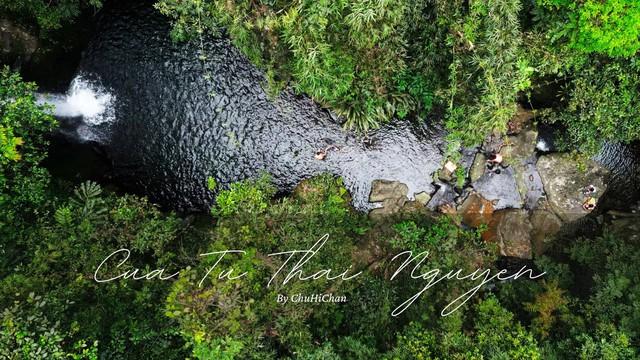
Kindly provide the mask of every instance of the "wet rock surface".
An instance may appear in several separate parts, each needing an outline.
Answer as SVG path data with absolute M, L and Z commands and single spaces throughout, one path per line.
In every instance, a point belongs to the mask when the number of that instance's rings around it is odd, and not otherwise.
M 369 212 L 370 219 L 379 220 L 389 216 L 403 212 L 415 212 L 425 210 L 425 206 L 430 199 L 430 195 L 426 192 L 422 192 L 414 194 L 415 200 L 408 199 L 408 189 L 407 185 L 397 181 L 383 180 L 378 179 L 373 182 L 371 192 L 369 196 L 369 201 L 377 206 Z
M 488 226 L 491 222 L 494 211 L 494 207 L 491 201 L 484 198 L 479 194 L 474 192 L 470 194 L 458 208 L 458 213 L 462 216 L 462 220 L 466 225 L 477 228 L 483 224 Z
M 9 64 L 15 62 L 28 61 L 38 48 L 39 46 L 39 42 L 36 36 L 7 18 L 0 18 L 0 61 L 4 64 Z
M 474 160 L 470 168 L 469 177 L 471 182 L 475 182 L 483 176 L 486 170 L 486 157 L 481 151 L 475 155 Z
M 459 196 L 455 191 L 452 185 L 445 183 L 437 183 L 438 188 L 437 191 L 434 193 L 427 205 L 427 208 L 432 211 L 438 210 L 438 208 L 444 205 L 454 203 L 455 199 Z
M 634 208 L 640 208 L 640 141 L 635 142 L 627 145 L 611 143 L 606 143 L 594 160 L 608 169 L 610 172 L 606 194 L 603 195 L 598 206 L 607 209 L 614 209 L 630 211 Z

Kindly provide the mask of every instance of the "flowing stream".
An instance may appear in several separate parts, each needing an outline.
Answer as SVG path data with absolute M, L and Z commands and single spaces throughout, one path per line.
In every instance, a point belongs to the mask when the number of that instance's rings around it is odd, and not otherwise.
M 300 181 L 316 174 L 327 172 L 342 176 L 357 208 L 367 210 L 371 182 L 375 179 L 399 180 L 409 185 L 409 195 L 423 191 L 434 192 L 431 176 L 442 160 L 442 130 L 433 125 L 398 122 L 371 133 L 365 140 L 343 130 L 338 118 L 306 97 L 297 95 L 288 89 L 275 98 L 270 98 L 263 88 L 265 77 L 225 38 L 209 38 L 191 43 L 173 43 L 168 35 L 168 21 L 147 4 L 115 1 L 107 4 L 98 23 L 96 35 L 85 52 L 76 78 L 68 94 L 56 98 L 56 114 L 69 117 L 71 123 L 78 124 L 75 135 L 78 139 L 96 141 L 103 147 L 113 165 L 116 179 L 130 190 L 146 194 L 162 204 L 185 210 L 197 210 L 210 206 L 213 194 L 205 187 L 207 177 L 212 176 L 222 185 L 269 172 L 280 191 L 289 191 Z M 325 161 L 314 158 L 317 150 L 329 148 Z M 73 119 L 78 115 L 84 116 L 82 122 Z

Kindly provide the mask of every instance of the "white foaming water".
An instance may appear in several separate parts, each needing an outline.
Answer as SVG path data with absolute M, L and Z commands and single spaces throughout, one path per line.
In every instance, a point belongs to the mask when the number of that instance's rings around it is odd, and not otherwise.
M 536 145 L 536 148 L 541 151 L 546 152 L 548 152 L 550 149 L 549 144 L 545 141 L 541 139 L 539 139 Z
M 88 125 L 97 125 L 114 121 L 113 107 L 114 97 L 103 88 L 85 79 L 81 76 L 77 76 L 72 82 L 67 94 L 40 94 L 38 97 L 38 102 L 48 104 L 54 107 L 53 114 L 57 117 L 82 117 L 84 123 Z

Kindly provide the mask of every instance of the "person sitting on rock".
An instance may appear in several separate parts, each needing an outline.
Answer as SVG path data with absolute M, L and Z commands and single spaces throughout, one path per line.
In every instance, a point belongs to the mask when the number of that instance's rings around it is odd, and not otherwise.
M 491 172 L 498 174 L 501 172 L 500 167 L 503 167 L 502 164 L 503 159 L 501 154 L 496 152 L 492 152 L 487 155 L 487 169 Z
M 589 211 L 593 210 L 596 206 L 596 199 L 592 197 L 588 197 L 583 204 L 583 208 L 585 211 Z
M 584 187 L 582 191 L 585 196 L 588 196 L 596 193 L 597 192 L 597 188 L 593 185 L 588 185 L 590 186 Z

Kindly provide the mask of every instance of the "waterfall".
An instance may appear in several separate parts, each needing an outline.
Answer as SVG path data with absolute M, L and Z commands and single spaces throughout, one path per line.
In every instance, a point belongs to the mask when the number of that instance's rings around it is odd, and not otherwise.
M 115 121 L 115 97 L 96 81 L 91 81 L 81 74 L 74 78 L 65 94 L 45 93 L 37 94 L 37 103 L 51 105 L 53 115 L 60 120 L 60 127 L 57 131 L 81 142 L 90 141 L 104 142 L 108 136 L 108 131 L 104 128 Z
M 59 118 L 72 118 L 81 117 L 83 122 L 87 125 L 98 125 L 113 122 L 114 118 L 113 104 L 115 99 L 108 91 L 95 82 L 89 81 L 81 75 L 74 77 L 66 94 L 38 94 L 37 100 L 41 104 L 48 104 L 53 106 L 53 115 Z

